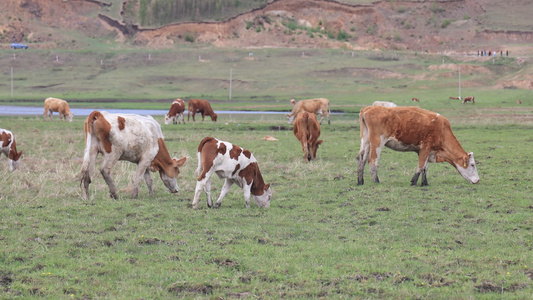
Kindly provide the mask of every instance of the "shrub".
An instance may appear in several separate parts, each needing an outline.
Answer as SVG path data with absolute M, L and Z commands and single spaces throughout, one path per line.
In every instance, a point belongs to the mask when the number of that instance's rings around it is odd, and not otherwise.
M 449 26 L 452 22 L 451 20 L 447 19 L 446 20 L 445 19 L 441 25 L 441 28 L 445 28 Z

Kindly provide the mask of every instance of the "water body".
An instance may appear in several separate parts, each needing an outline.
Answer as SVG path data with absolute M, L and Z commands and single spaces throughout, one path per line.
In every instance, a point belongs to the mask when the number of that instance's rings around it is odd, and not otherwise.
M 0 105 L 0 116 L 26 116 L 37 115 L 42 116 L 44 111 L 44 107 L 15 106 L 6 106 Z M 162 116 L 169 112 L 166 110 L 159 110 L 137 109 L 99 109 L 97 110 L 106 111 L 112 113 L 121 113 L 145 115 Z M 288 112 L 268 111 L 215 111 L 215 113 L 220 114 L 285 114 Z M 87 116 L 96 109 L 84 108 L 70 108 L 71 112 L 73 112 L 75 116 Z M 55 112 L 54 115 L 58 115 Z

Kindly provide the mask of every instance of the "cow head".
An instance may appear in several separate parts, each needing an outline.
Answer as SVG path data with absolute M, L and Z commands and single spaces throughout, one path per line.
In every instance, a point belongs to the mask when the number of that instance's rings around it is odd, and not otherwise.
M 319 147 L 319 145 L 323 143 L 323 140 L 318 140 L 317 142 L 311 145 L 310 146 L 310 152 L 308 157 L 308 161 L 309 161 L 316 158 L 316 153 Z
M 70 113 L 65 117 L 67 118 L 69 122 L 73 122 L 72 121 L 74 114 L 72 112 L 68 112 Z
M 469 152 L 469 153 L 463 156 L 459 161 L 459 162 L 454 163 L 457 165 L 455 165 L 461 176 L 471 183 L 474 184 L 478 183 L 480 179 L 479 178 L 473 152 Z
M 211 116 L 212 121 L 215 122 L 217 121 L 217 114 L 215 113 L 214 112 Z
M 164 184 L 171 193 L 177 193 L 179 189 L 177 182 L 177 178 L 179 174 L 179 167 L 183 166 L 186 160 L 186 156 L 178 160 L 177 158 L 172 158 L 172 164 L 164 170 L 152 164 L 151 169 L 153 171 L 159 171 L 160 177 Z
M 263 194 L 261 195 L 251 195 L 252 198 L 259 207 L 270 207 L 270 205 L 272 194 L 271 187 L 270 189 L 270 184 L 265 184 L 263 190 Z
M 20 161 L 21 160 L 19 160 L 21 156 L 23 151 L 21 151 L 17 153 L 15 147 L 15 150 L 10 152 L 9 155 L 9 170 L 12 171 L 13 171 L 19 167 Z
M 164 121 L 165 125 L 167 125 L 171 124 L 172 120 L 173 122 L 174 117 L 170 117 L 168 113 L 165 115 L 165 119 Z
M 294 120 L 296 116 L 297 115 L 286 114 L 286 115 L 288 118 L 288 124 L 293 124 Z

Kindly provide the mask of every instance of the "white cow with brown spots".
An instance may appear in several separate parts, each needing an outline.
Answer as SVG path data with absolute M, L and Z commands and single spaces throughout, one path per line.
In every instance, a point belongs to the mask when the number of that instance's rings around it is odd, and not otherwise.
M 287 114 L 288 118 L 288 123 L 293 125 L 294 120 L 298 114 L 304 112 L 304 111 L 312 113 L 321 115 L 320 125 L 324 119 L 324 113 L 328 120 L 328 124 L 330 124 L 330 110 L 329 105 L 330 107 L 330 101 L 325 98 L 318 98 L 316 99 L 301 100 L 295 103 L 291 112 L 291 113 Z
M 428 162 L 447 162 L 457 169 L 461 176 L 469 182 L 474 184 L 480 182 L 473 154 L 465 152 L 453 133 L 449 121 L 440 114 L 415 107 L 393 107 L 369 106 L 362 109 L 360 113 L 361 143 L 357 159 L 358 167 L 358 185 L 364 184 L 363 175 L 365 165 L 368 161 L 372 177 L 374 182 L 379 182 L 377 171 L 381 151 L 384 146 L 396 151 L 412 151 L 418 153 L 418 168 L 411 181 L 411 185 L 416 185 L 420 174 L 422 174 L 421 186 L 428 185 L 426 174 Z
M 44 110 L 43 117 L 46 121 L 46 117 L 47 113 L 49 115 L 49 119 L 52 120 L 52 116 L 53 112 L 58 112 L 61 120 L 62 119 L 67 120 L 71 123 L 74 114 L 70 112 L 69 106 L 67 102 L 61 99 L 49 97 L 50 98 L 45 99 L 44 106 Z
M 174 100 L 169 111 L 165 116 L 164 124 L 168 125 L 172 123 L 175 124 L 181 123 L 185 124 L 184 120 L 185 102 L 181 99 L 177 99 L 175 100 Z
M 216 209 L 220 206 L 223 199 L 235 182 L 243 190 L 247 209 L 250 205 L 250 196 L 259 207 L 269 207 L 272 194 L 269 184 L 265 184 L 256 160 L 251 152 L 240 147 L 227 142 L 222 141 L 212 137 L 206 137 L 200 143 L 198 147 L 198 166 L 196 173 L 199 175 L 192 204 L 193 209 L 197 209 L 202 190 L 206 192 L 208 207 L 212 207 L 213 203 L 211 197 L 211 176 L 217 174 L 219 178 L 225 178 L 225 182 L 223 186 L 219 197 L 215 204 Z
M 23 151 L 17 152 L 16 145 L 16 141 L 14 136 L 12 132 L 8 130 L 0 128 L 0 159 L 3 153 L 8 159 L 9 171 L 13 171 L 19 167 L 19 160 Z
M 117 199 L 116 188 L 111 176 L 111 170 L 118 160 L 124 160 L 137 164 L 132 195 L 135 199 L 138 195 L 138 186 L 143 177 L 148 187 L 149 195 L 153 195 L 152 185 L 153 181 L 150 172 L 158 171 L 161 179 L 170 192 L 178 193 L 177 177 L 179 173 L 179 168 L 186 162 L 186 157 L 179 159 L 171 158 L 165 144 L 163 135 L 159 123 L 150 116 L 144 116 L 129 114 L 112 114 L 107 112 L 93 111 L 85 121 L 86 144 L 80 176 L 83 189 L 83 198 L 87 199 L 89 195 L 89 187 L 97 156 L 100 152 L 104 158 L 100 171 L 110 190 L 110 195 L 112 199 Z

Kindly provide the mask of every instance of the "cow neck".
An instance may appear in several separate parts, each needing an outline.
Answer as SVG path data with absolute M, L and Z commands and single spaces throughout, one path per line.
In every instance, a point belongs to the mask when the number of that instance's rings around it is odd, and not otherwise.
M 446 141 L 443 145 L 443 149 L 444 155 L 440 155 L 444 160 L 448 162 L 455 167 L 456 167 L 457 161 L 462 160 L 463 156 L 467 154 L 465 150 L 462 147 L 456 138 L 452 133 L 446 137 Z
M 159 138 L 158 141 L 159 149 L 157 154 L 152 162 L 152 166 L 156 166 L 159 170 L 164 172 L 167 176 L 175 178 L 177 175 L 174 171 L 173 165 L 173 161 L 164 142 L 163 138 Z
M 16 147 L 16 142 L 14 138 L 13 139 L 10 148 L 9 155 L 8 153 L 8 158 L 15 161 L 18 160 L 18 156 L 17 158 L 18 153 Z
M 257 164 L 258 163 L 255 163 L 256 165 L 254 169 L 253 184 L 252 182 L 251 190 L 251 194 L 258 196 L 263 194 L 265 185 L 262 175 Z

